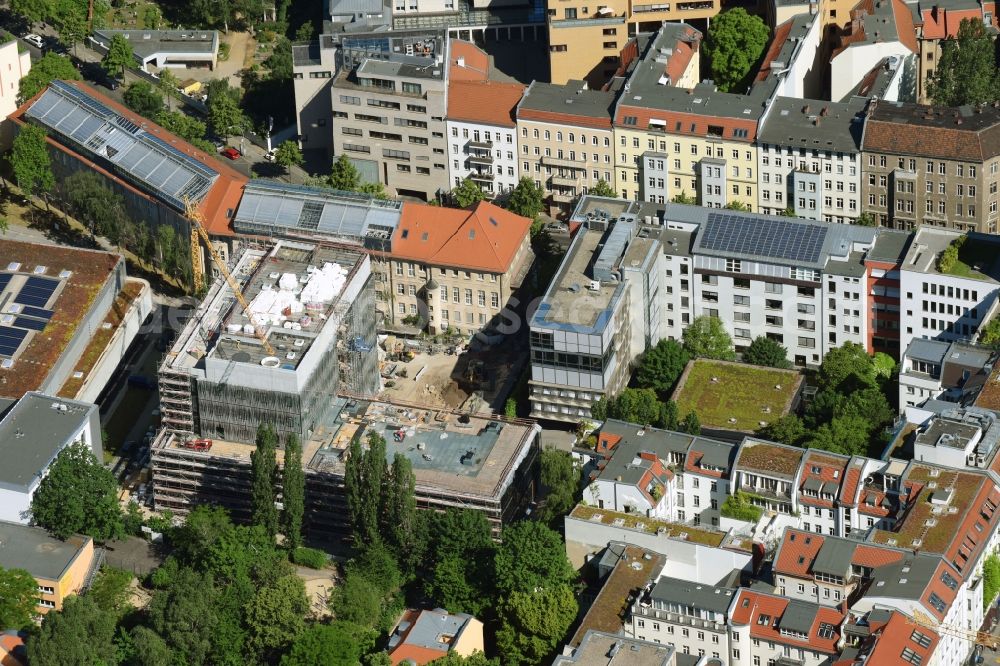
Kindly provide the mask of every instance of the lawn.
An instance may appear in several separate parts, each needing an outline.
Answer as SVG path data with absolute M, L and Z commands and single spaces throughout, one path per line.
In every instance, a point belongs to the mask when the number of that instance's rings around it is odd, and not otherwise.
M 959 257 L 952 268 L 946 274 L 964 278 L 983 280 L 991 279 L 986 273 L 992 273 L 992 269 L 997 257 L 997 246 L 992 243 L 986 243 L 979 239 L 970 237 L 962 246 L 959 251 Z
M 698 359 L 690 362 L 681 377 L 673 396 L 682 417 L 690 411 L 695 411 L 703 427 L 748 432 L 757 430 L 762 422 L 769 423 L 789 411 L 801 381 L 798 371 L 775 369 L 730 362 Z

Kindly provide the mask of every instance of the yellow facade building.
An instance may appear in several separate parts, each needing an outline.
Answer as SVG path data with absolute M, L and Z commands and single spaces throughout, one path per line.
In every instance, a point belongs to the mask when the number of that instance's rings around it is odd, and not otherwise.
M 38 599 L 36 611 L 39 616 L 54 610 L 61 610 L 66 598 L 81 591 L 92 575 L 95 563 L 95 550 L 92 538 L 76 535 L 64 541 L 51 537 L 44 529 L 10 522 L 0 522 L 0 565 L 5 569 L 22 569 L 27 571 L 35 578 L 38 585 Z

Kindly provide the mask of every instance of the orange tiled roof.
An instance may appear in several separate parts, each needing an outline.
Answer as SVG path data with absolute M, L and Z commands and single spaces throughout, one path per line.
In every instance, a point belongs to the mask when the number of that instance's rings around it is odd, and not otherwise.
M 516 123 L 515 118 L 516 107 L 526 87 L 518 83 L 504 83 L 489 81 L 476 82 L 452 79 L 449 83 L 448 100 L 448 120 L 476 122 L 498 126 L 515 127 Z
M 489 73 L 489 56 L 475 45 L 467 41 L 452 39 L 450 43 L 449 68 L 449 80 L 476 81 L 487 81 Z
M 511 267 L 516 254 L 529 232 L 532 221 L 505 210 L 491 203 L 483 201 L 470 210 L 446 208 L 408 202 L 403 204 L 400 220 L 392 241 L 392 255 L 398 258 L 412 260 L 439 266 L 456 267 L 498 274 L 506 273 Z
M 791 601 L 789 598 L 765 594 L 745 588 L 741 588 L 733 605 L 732 624 L 748 626 L 752 637 L 785 645 L 795 646 L 834 655 L 837 651 L 836 644 L 840 638 L 839 633 L 844 614 L 834 608 L 817 605 L 817 612 L 806 638 L 802 639 L 780 633 L 781 618 Z M 821 623 L 831 624 L 834 629 L 830 638 L 821 638 L 818 633 Z M 758 617 L 762 614 L 770 616 L 771 620 L 766 623 L 759 623 Z
M 788 38 L 791 30 L 794 19 L 790 19 L 776 27 L 774 37 L 763 60 L 755 80 L 757 82 L 764 82 L 770 73 L 770 65 L 780 52 Z
M 995 13 L 995 2 L 983 3 L 982 8 L 978 7 L 966 9 L 949 9 L 936 6 L 921 10 L 922 30 L 921 35 L 923 39 L 944 39 L 957 37 L 961 21 L 965 19 L 982 20 L 983 12 L 993 12 L 992 26 L 997 27 L 997 19 Z
M 859 544 L 855 549 L 851 562 L 853 564 L 859 566 L 873 569 L 895 563 L 903 558 L 903 553 L 899 551 L 888 548 L 871 545 Z
M 922 663 L 929 663 L 940 639 L 939 635 L 932 629 L 915 625 L 909 618 L 897 611 L 892 611 L 890 618 L 885 624 L 871 625 L 872 635 L 865 642 L 854 659 L 842 659 L 834 662 L 834 666 L 851 666 L 855 664 L 876 664 L 880 666 L 911 666 L 915 662 L 903 658 L 903 652 L 908 648 L 919 656 Z M 925 647 L 918 642 L 918 633 L 930 640 Z
M 824 536 L 790 528 L 785 530 L 774 564 L 774 572 L 783 574 L 801 577 L 808 576 L 813 562 L 825 542 Z
M 199 205 L 207 231 L 213 235 L 234 235 L 230 227 L 232 214 L 236 210 L 244 188 L 249 179 L 217 157 L 208 154 L 151 121 L 139 115 L 80 81 L 64 81 L 115 112 L 142 127 L 147 132 L 164 141 L 174 148 L 203 164 L 218 174 L 217 179 Z M 124 186 L 149 198 L 153 196 L 141 191 L 95 163 L 93 168 L 109 178 L 116 180 Z M 74 147 L 62 144 L 50 136 L 48 141 L 67 153 L 76 156 L 84 162 L 92 162 L 90 156 L 76 152 Z M 45 90 L 26 102 L 9 117 L 18 123 L 25 123 L 23 115 Z

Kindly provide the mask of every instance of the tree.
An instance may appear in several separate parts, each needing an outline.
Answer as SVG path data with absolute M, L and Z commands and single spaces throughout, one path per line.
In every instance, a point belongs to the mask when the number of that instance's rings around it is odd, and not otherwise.
M 241 134 L 245 131 L 249 124 L 248 120 L 239 105 L 240 97 L 239 90 L 230 87 L 228 81 L 224 79 L 217 79 L 209 82 L 207 86 L 208 100 L 207 104 L 209 125 L 214 133 L 226 139 L 235 134 Z
M 728 203 L 724 207 L 725 209 L 745 212 L 749 212 L 751 209 L 750 205 L 738 200 L 735 200 Z
M 434 660 L 428 665 L 439 666 L 500 666 L 498 660 L 487 658 L 484 653 L 477 651 L 467 656 L 462 656 L 455 652 L 450 652 L 445 656 Z
M 212 550 L 233 531 L 234 526 L 226 510 L 222 507 L 200 504 L 190 511 L 182 526 L 177 529 L 171 541 L 176 555 L 187 564 L 202 568 L 206 567 L 210 561 Z
M 361 181 L 359 172 L 351 160 L 342 153 L 334 163 L 330 178 L 331 186 L 335 189 L 345 191 L 355 191 L 359 186 Z
M 478 185 L 469 178 L 464 178 L 459 185 L 452 189 L 451 194 L 456 204 L 461 208 L 468 208 L 485 199 L 485 195 Z
M 131 630 L 130 634 L 135 651 L 133 662 L 138 666 L 171 666 L 174 662 L 172 651 L 163 639 L 153 630 L 143 625 L 138 625 Z
M 651 389 L 640 389 L 626 388 L 616 396 L 599 400 L 592 408 L 592 417 L 600 421 L 610 418 L 636 423 L 647 424 L 656 423 L 661 415 L 661 404 L 655 392 Z
M 9 629 L 21 629 L 32 625 L 37 603 L 38 583 L 30 573 L 24 569 L 14 568 L 6 569 L 0 566 L 0 626 Z
M 109 76 L 124 80 L 126 68 L 137 68 L 138 64 L 135 59 L 132 47 L 128 40 L 122 34 L 115 34 L 112 38 L 107 51 L 102 60 L 102 66 Z
M 164 103 L 162 97 L 148 81 L 137 81 L 129 85 L 123 96 L 124 102 L 131 110 L 144 117 L 154 119 L 163 109 Z
M 669 430 L 677 430 L 679 427 L 679 412 L 676 403 L 670 399 L 660 405 L 660 412 L 656 427 Z
M 662 396 L 669 394 L 690 359 L 689 354 L 681 344 L 671 339 L 662 339 L 643 356 L 636 374 L 636 381 L 640 388 L 648 388 L 652 389 Z
M 63 10 L 57 20 L 59 37 L 62 42 L 76 51 L 76 45 L 85 39 L 88 33 L 88 23 L 86 13 L 83 6 L 72 3 L 62 3 Z
M 62 450 L 39 485 L 32 499 L 31 510 L 33 522 L 47 529 L 60 539 L 65 539 L 75 534 L 85 534 L 100 542 L 123 536 L 123 530 L 121 510 L 117 498 L 118 487 L 114 475 L 99 462 L 88 447 L 82 444 L 74 444 Z
M 53 52 L 49 52 L 38 60 L 33 62 L 29 73 L 20 80 L 17 99 L 19 104 L 22 104 L 38 94 L 54 80 L 68 80 L 73 81 L 82 79 L 80 75 L 69 58 L 61 57 Z
M 46 614 L 38 631 L 27 643 L 28 663 L 50 666 L 78 666 L 84 664 L 116 664 L 115 647 L 113 643 L 116 621 L 115 616 L 102 610 L 85 595 L 67 597 L 61 611 Z
M 261 527 L 273 538 L 278 530 L 278 517 L 275 502 L 274 484 L 277 472 L 276 456 L 277 436 L 271 424 L 262 424 L 257 431 L 255 450 L 251 452 L 251 507 L 253 524 Z
M 688 412 L 683 421 L 679 426 L 682 431 L 692 435 L 699 435 L 701 432 L 701 426 L 700 421 L 697 416 L 696 412 L 692 410 Z
M 172 110 L 172 100 L 180 98 L 179 86 L 180 81 L 169 68 L 163 68 L 159 73 L 159 78 L 157 82 L 157 86 L 161 94 L 166 100 L 168 105 L 168 109 Z
M 355 543 L 360 549 L 382 541 L 380 517 L 383 501 L 383 483 L 387 475 L 386 450 L 385 439 L 373 431 L 368 437 L 368 448 L 365 452 L 358 441 L 352 442 L 349 459 L 346 466 L 345 479 L 349 511 Z
M 370 183 L 366 182 L 360 184 L 356 190 L 360 193 L 367 194 L 375 199 L 382 200 L 387 200 L 389 197 L 385 190 L 384 186 L 380 182 Z
M 416 566 L 409 558 L 413 548 L 416 523 L 415 478 L 412 471 L 412 465 L 409 459 L 401 453 L 396 453 L 389 471 L 384 496 L 383 528 L 382 533 L 387 536 L 398 560 Z
M 101 610 L 112 614 L 119 618 L 125 613 L 126 609 L 130 607 L 129 602 L 133 575 L 127 571 L 110 567 L 104 567 L 94 580 L 87 594 Z
M 726 331 L 720 319 L 707 315 L 703 315 L 694 318 L 689 325 L 683 332 L 683 346 L 692 357 L 722 360 L 735 360 L 735 354 L 730 336 Z
M 743 361 L 748 364 L 769 367 L 786 369 L 793 367 L 787 358 L 787 351 L 780 343 L 765 336 L 757 336 L 743 353 Z
M 814 448 L 849 455 L 866 455 L 868 447 L 870 434 L 870 425 L 859 416 L 843 416 L 833 418 L 830 422 L 820 425 L 806 445 L 809 448 Z
M 522 521 L 505 527 L 502 534 L 502 540 L 494 559 L 496 588 L 502 597 L 508 596 L 515 592 L 529 592 L 537 588 L 572 583 L 577 577 L 566 556 L 565 545 L 560 535 L 540 522 Z
M 124 198 L 110 189 L 103 178 L 93 171 L 80 171 L 71 175 L 59 185 L 69 210 L 92 234 L 104 236 L 116 244 L 122 240 L 124 223 L 127 218 Z
M 863 212 L 851 223 L 857 226 L 872 227 L 876 226 L 876 222 L 874 216 L 868 212 Z
M 481 512 L 468 509 L 450 509 L 443 513 L 430 514 L 428 530 L 429 551 L 428 556 L 429 570 L 424 579 L 424 592 L 437 603 L 452 612 L 465 612 L 476 615 L 491 605 L 493 585 L 492 564 L 495 548 L 489 523 Z
M 220 602 L 219 593 L 211 574 L 197 572 L 188 568 L 181 568 L 169 586 L 155 594 L 148 608 L 150 626 L 165 642 L 176 658 L 176 663 L 193 664 L 211 663 L 214 643 L 219 637 L 220 614 L 226 612 Z
M 12 10 L 16 13 L 24 16 L 34 22 L 39 22 L 50 18 L 52 11 L 52 6 L 50 0 L 12 0 L 10 5 Z
M 35 125 L 22 125 L 13 142 L 11 154 L 9 159 L 18 185 L 27 196 L 44 195 L 52 191 L 55 184 L 55 178 L 52 171 L 50 155 L 48 149 L 45 130 Z
M 606 180 L 601 179 L 590 189 L 588 193 L 593 196 L 613 198 L 617 198 L 618 194 L 610 184 Z
M 300 166 L 304 163 L 304 159 L 298 144 L 294 141 L 285 141 L 276 148 L 275 155 L 275 162 L 281 166 L 288 170 L 293 166 Z
M 689 205 L 695 205 L 697 201 L 696 197 L 687 195 L 686 191 L 681 190 L 683 191 L 676 195 L 671 199 L 671 203 L 675 203 Z
M 1000 590 L 1000 557 L 995 550 L 987 556 L 983 562 L 983 605 L 984 609 L 988 609 L 992 604 L 997 595 Z
M 548 662 L 551 653 L 563 638 L 576 618 L 579 608 L 572 588 L 566 583 L 554 583 L 549 585 L 512 593 L 501 601 L 499 612 L 501 617 L 500 628 L 497 633 L 497 647 L 503 664 L 513 666 L 532 665 Z
M 806 428 L 800 417 L 794 414 L 788 414 L 780 417 L 757 431 L 756 435 L 761 438 L 794 446 L 800 445 L 807 434 Z
M 366 646 L 375 642 L 374 632 L 366 627 L 342 621 L 336 621 L 329 625 L 317 624 L 308 627 L 298 635 L 287 654 L 281 658 L 280 666 L 357 666 L 360 662 Z
M 875 370 L 871 359 L 864 348 L 858 344 L 849 342 L 830 350 L 824 357 L 817 377 L 820 389 L 832 388 L 842 393 L 847 393 L 857 388 L 875 385 Z
M 272 584 L 259 589 L 245 610 L 245 619 L 250 631 L 251 647 L 267 655 L 281 649 L 292 643 L 304 627 L 304 618 L 309 609 L 309 603 L 306 596 L 304 582 L 295 573 L 280 578 Z
M 283 505 L 282 524 L 286 544 L 289 550 L 293 551 L 302 546 L 302 530 L 305 500 L 305 480 L 302 465 L 302 446 L 297 436 L 293 434 L 289 436 L 286 442 L 282 478 L 282 501 Z
M 540 512 L 541 519 L 549 523 L 560 519 L 575 506 L 580 485 L 580 474 L 575 467 L 572 457 L 568 452 L 549 447 L 542 451 L 540 458 L 541 480 L 548 492 Z
M 981 19 L 966 18 L 960 22 L 957 38 L 945 40 L 941 46 L 941 55 L 937 65 L 928 82 L 928 93 L 934 104 L 944 106 L 976 105 L 994 101 L 1000 94 L 1000 78 L 997 71 L 994 38 Z
M 510 194 L 506 203 L 506 209 L 524 217 L 534 219 L 544 210 L 544 192 L 542 188 L 536 185 L 532 179 L 526 176 L 520 179 L 517 185 Z
M 340 583 L 334 590 L 331 597 L 330 606 L 335 618 L 339 621 L 351 623 L 366 627 L 374 627 L 379 624 L 382 614 L 382 604 L 384 593 L 376 583 L 372 581 L 360 571 L 349 569 Z
M 722 92 L 740 92 L 739 87 L 762 56 L 769 39 L 768 28 L 760 17 L 750 14 L 741 7 L 736 7 L 720 14 L 712 19 L 703 47 L 712 79 Z

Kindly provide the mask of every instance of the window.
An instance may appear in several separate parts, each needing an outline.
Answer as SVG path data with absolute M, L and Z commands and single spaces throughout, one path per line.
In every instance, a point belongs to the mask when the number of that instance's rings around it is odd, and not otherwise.
M 922 663 L 922 657 L 909 647 L 905 647 L 903 651 L 901 656 L 903 660 L 907 661 L 915 666 L 920 666 Z
M 817 634 L 818 637 L 824 639 L 829 639 L 833 637 L 835 630 L 833 625 L 828 623 L 822 622 L 819 627 Z
M 924 648 L 929 648 L 931 644 L 931 638 L 917 630 L 914 630 L 911 635 L 910 639 L 919 645 Z

